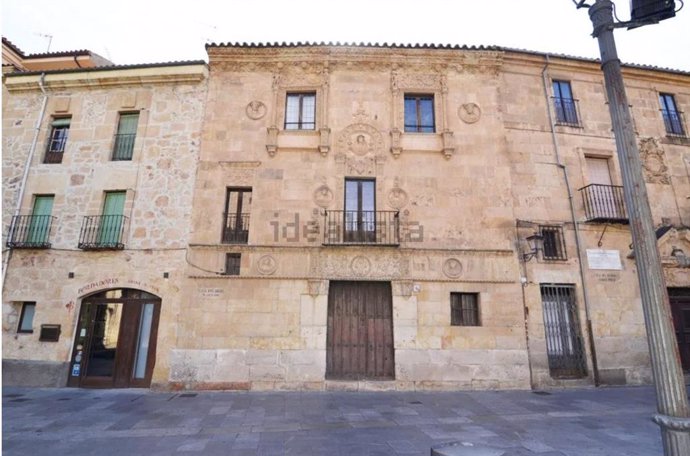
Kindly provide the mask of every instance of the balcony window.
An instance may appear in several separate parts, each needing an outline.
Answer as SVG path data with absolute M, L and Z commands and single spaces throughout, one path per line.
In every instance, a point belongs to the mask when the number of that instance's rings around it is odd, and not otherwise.
M 553 98 L 556 120 L 557 124 L 580 127 L 576 101 L 573 97 L 570 82 L 554 80 L 553 83 L 553 90 L 554 94 Z
M 85 216 L 83 222 L 78 247 L 85 250 L 120 249 L 124 249 L 124 229 L 127 218 L 123 215 L 126 192 L 122 191 L 105 192 L 105 197 L 102 215 L 96 216 Z
M 248 242 L 248 235 L 252 197 L 252 188 L 231 188 L 226 189 L 226 200 L 222 233 L 222 243 L 245 244 Z
M 115 137 L 112 159 L 114 161 L 125 161 L 132 160 L 137 128 L 138 124 L 139 114 L 137 113 L 120 114 L 117 133 Z
M 54 198 L 54 195 L 35 195 L 33 209 L 31 215 L 21 215 L 13 217 L 7 240 L 7 246 L 13 248 L 51 248 L 49 238 L 54 217 L 51 216 Z
M 51 124 L 51 132 L 44 160 L 44 163 L 56 164 L 62 162 L 68 136 L 70 126 L 71 118 L 55 118 Z
M 662 115 L 664 122 L 666 132 L 668 135 L 686 137 L 683 119 L 683 113 L 678 110 L 677 107 L 674 96 L 670 94 L 660 94 L 659 97 Z
M 404 110 L 405 132 L 434 133 L 435 129 L 434 102 L 434 95 L 418 95 L 406 94 L 404 98 Z

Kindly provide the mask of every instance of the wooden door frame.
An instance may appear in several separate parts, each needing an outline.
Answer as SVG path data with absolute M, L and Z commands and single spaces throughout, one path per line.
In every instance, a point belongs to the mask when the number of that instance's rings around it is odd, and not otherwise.
M 131 298 L 127 297 L 115 298 L 104 298 L 86 297 L 82 298 L 80 309 L 76 324 L 71 354 L 68 365 L 68 376 L 67 387 L 104 388 L 139 387 L 146 388 L 150 387 L 156 357 L 158 329 L 162 299 L 154 294 L 155 298 Z M 78 377 L 71 376 L 76 355 L 82 316 L 87 306 L 120 302 L 123 306 L 120 324 L 118 331 L 118 349 L 123 336 L 123 331 L 127 330 L 125 323 L 126 312 L 130 314 L 129 318 L 136 322 L 133 326 L 133 342 L 130 347 L 133 351 L 129 356 L 129 366 L 125 367 L 128 381 L 124 382 L 117 376 L 118 368 L 118 361 L 128 358 L 124 354 L 116 352 L 112 377 L 94 377 L 88 378 L 83 375 L 88 370 L 88 359 L 93 341 L 93 317 L 89 320 L 86 339 L 82 354 L 82 368 Z M 144 304 L 154 304 L 145 374 L 144 378 L 140 379 L 132 378 L 141 321 L 141 310 Z M 109 290 L 100 290 L 96 295 Z M 137 291 L 146 291 L 137 289 L 130 289 Z M 135 318 L 133 312 L 138 312 Z M 122 288 L 123 291 L 131 288 Z

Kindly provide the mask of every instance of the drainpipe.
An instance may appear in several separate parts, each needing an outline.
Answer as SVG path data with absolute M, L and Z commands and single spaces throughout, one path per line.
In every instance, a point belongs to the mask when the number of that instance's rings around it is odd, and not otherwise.
M 45 81 L 45 73 L 42 73 L 39 79 L 39 87 L 43 95 L 42 107 L 35 125 L 34 135 L 25 164 L 22 177 L 19 188 L 14 217 L 20 215 L 21 206 L 25 190 L 26 183 L 28 179 L 29 171 L 35 151 L 48 100 L 48 95 L 45 89 L 44 83 Z M 13 251 L 10 248 L 3 262 L 2 273 L 2 286 L 4 290 L 6 274 L 10 259 Z
M 593 379 L 596 387 L 600 385 L 598 365 L 589 306 L 589 296 L 583 259 L 581 248 L 581 237 L 575 211 L 573 199 L 573 195 L 569 180 L 567 169 L 562 163 L 560 157 L 560 151 L 555 128 L 554 116 L 553 116 L 551 103 L 549 99 L 547 70 L 550 62 L 548 54 L 545 54 L 545 63 L 542 73 L 543 86 L 555 156 L 556 160 L 556 164 L 563 172 L 564 181 L 567 191 L 572 222 L 574 227 L 577 256 L 578 258 L 580 278 L 583 291 L 583 298 L 586 320 L 586 326 L 592 358 Z

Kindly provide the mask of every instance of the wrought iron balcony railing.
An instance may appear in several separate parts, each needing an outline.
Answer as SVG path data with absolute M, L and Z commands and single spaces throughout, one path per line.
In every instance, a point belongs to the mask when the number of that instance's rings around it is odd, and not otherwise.
M 578 190 L 582 194 L 585 211 L 586 221 L 599 222 L 627 223 L 629 222 L 624 201 L 623 190 L 623 186 L 616 186 L 596 184 L 592 184 Z
M 325 211 L 324 245 L 359 245 L 363 244 L 396 246 L 400 244 L 400 223 L 398 211 Z
M 79 239 L 78 248 L 85 250 L 101 250 L 114 249 L 112 250 L 124 249 L 124 245 L 123 241 L 125 226 L 127 221 L 127 217 L 122 215 L 102 215 L 98 216 L 85 216 L 82 226 Z
M 222 231 L 222 243 L 239 244 L 248 244 L 248 238 L 250 218 L 250 213 L 245 213 L 239 214 L 235 213 L 229 214 L 224 212 L 224 223 Z
M 115 134 L 115 140 L 112 158 L 113 161 L 123 161 L 132 160 L 135 138 L 136 140 L 136 134 Z
M 563 125 L 575 127 L 579 127 L 581 126 L 579 118 L 578 100 L 569 98 L 556 97 L 552 97 L 555 113 L 555 120 L 557 125 Z
M 667 135 L 672 136 L 687 137 L 685 126 L 684 117 L 683 113 L 679 111 L 674 111 L 663 109 L 661 111 L 664 122 Z
M 53 221 L 55 217 L 48 215 L 20 215 L 13 217 L 8 234 L 6 246 L 10 248 L 37 248 L 46 249 L 51 247 L 50 236 Z

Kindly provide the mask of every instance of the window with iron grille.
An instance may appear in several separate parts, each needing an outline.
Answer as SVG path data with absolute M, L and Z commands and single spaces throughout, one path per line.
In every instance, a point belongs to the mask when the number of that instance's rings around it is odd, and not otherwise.
M 661 93 L 659 97 L 662 115 L 665 125 L 666 133 L 670 135 L 681 136 L 685 136 L 685 129 L 683 123 L 682 112 L 678 111 L 674 96 L 670 94 Z
M 553 80 L 553 97 L 556 121 L 555 123 L 572 126 L 579 126 L 579 122 L 576 103 L 577 100 L 573 98 L 571 85 L 569 81 Z
M 44 163 L 61 163 L 63 158 L 70 126 L 71 118 L 67 117 L 62 118 L 54 118 L 51 124 L 51 132 L 46 151 Z
M 225 270 L 224 275 L 240 275 L 240 271 L 241 255 L 240 253 L 226 253 L 225 260 Z
M 17 330 L 18 333 L 33 333 L 33 321 L 35 312 L 36 302 L 23 302 L 19 322 Z
M 285 125 L 286 130 L 315 130 L 316 104 L 316 92 L 307 92 L 305 93 L 287 93 L 286 98 Z
M 435 133 L 434 99 L 434 95 L 422 94 L 406 94 L 404 98 L 404 110 L 405 132 Z
M 567 256 L 562 227 L 557 225 L 540 225 L 539 229 L 543 239 L 543 260 L 567 260 Z
M 117 132 L 115 138 L 112 159 L 114 161 L 125 161 L 132 160 L 137 128 L 138 126 L 139 113 L 121 113 L 119 119 Z
M 479 293 L 459 293 L 453 292 L 451 295 L 451 326 L 480 326 L 479 303 Z
M 226 190 L 226 200 L 222 233 L 222 243 L 248 244 L 248 234 L 250 219 L 252 196 L 252 187 L 228 187 Z

